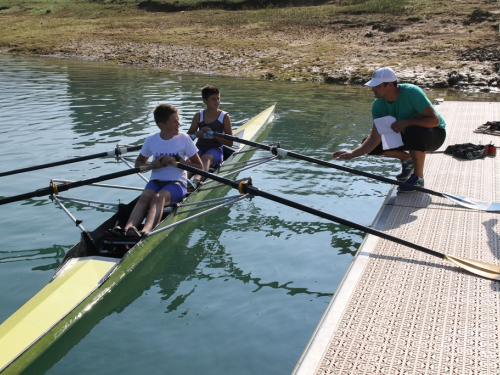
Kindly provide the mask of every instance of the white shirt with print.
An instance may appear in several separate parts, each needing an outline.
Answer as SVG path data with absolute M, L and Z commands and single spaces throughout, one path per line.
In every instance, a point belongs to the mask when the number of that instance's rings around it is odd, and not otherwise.
M 198 150 L 190 136 L 184 133 L 180 133 L 168 140 L 161 139 L 160 132 L 147 137 L 140 152 L 144 156 L 148 158 L 153 156 L 153 161 L 164 155 L 173 156 L 178 155 L 181 159 L 185 160 L 193 156 Z M 151 180 L 172 181 L 178 181 L 186 185 L 187 183 L 187 172 L 174 166 L 169 165 L 169 166 L 163 168 L 153 169 L 151 175 Z

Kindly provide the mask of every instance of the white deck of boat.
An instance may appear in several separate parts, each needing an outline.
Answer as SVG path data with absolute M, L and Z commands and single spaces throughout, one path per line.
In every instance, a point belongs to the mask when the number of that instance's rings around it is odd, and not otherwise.
M 447 261 L 392 242 L 368 235 L 359 250 L 358 254 L 294 371 L 296 375 L 313 374 L 500 374 L 500 282 L 480 278 L 466 272 Z M 374 224 L 376 228 L 392 235 L 443 253 L 500 265 L 500 214 L 466 209 L 446 199 L 422 193 L 415 193 L 397 196 L 392 189 Z M 443 193 L 454 194 L 489 202 L 500 202 L 500 156 L 470 161 L 457 159 L 441 153 L 427 155 L 425 167 L 426 188 Z M 500 102 L 447 102 L 436 106 L 447 122 L 447 139 L 441 151 L 449 145 L 464 143 L 486 144 L 492 141 L 500 147 L 500 136 L 473 133 L 473 130 L 489 121 L 500 121 Z

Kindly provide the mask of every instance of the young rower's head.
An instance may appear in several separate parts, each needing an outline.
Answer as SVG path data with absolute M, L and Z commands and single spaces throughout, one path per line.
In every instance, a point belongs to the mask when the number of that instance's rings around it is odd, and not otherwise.
M 220 91 L 219 88 L 213 85 L 208 85 L 204 87 L 203 86 L 201 93 L 202 93 L 202 97 L 205 101 L 206 100 L 212 95 L 220 95 Z
M 170 118 L 171 114 L 178 114 L 178 109 L 172 105 L 166 104 L 159 104 L 154 108 L 153 113 L 156 124 L 158 125 L 161 123 L 167 123 Z
M 211 85 L 207 85 L 209 86 L 205 86 L 202 90 L 202 98 L 204 103 L 207 107 L 207 110 L 212 111 L 217 111 L 219 107 L 220 103 L 220 91 L 218 87 Z

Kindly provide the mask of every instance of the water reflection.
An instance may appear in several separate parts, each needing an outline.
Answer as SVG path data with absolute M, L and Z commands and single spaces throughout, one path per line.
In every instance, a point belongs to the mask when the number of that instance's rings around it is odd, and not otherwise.
M 33 368 L 41 372 L 51 367 L 50 374 L 81 374 L 112 368 L 123 373 L 134 373 L 139 362 L 143 373 L 157 373 L 167 362 L 172 373 L 290 373 L 288 367 L 296 362 L 363 238 L 363 233 L 256 197 L 195 221 L 174 232 L 155 253 L 146 259 L 41 358 Z M 222 108 L 230 113 L 236 127 L 277 100 L 276 119 L 267 138 L 269 142 L 281 142 L 283 148 L 323 160 L 330 160 L 333 150 L 355 147 L 371 129 L 370 105 L 373 99 L 371 92 L 363 87 L 245 80 L 225 77 L 172 74 L 162 71 L 60 60 L 28 59 L 0 55 L 0 104 L 2 116 L 0 127 L 0 171 L 113 149 L 116 143 L 140 144 L 150 132 L 156 131 L 151 112 L 156 103 L 169 102 L 179 107 L 185 131 L 192 117 L 202 106 L 200 91 L 205 84 L 216 83 L 222 90 Z M 11 286 L 13 279 L 20 280 L 11 287 L 0 290 L 0 320 L 5 319 L 51 279 L 55 266 L 69 247 L 79 240 L 79 230 L 47 198 L 38 198 L 1 208 L 0 283 Z M 248 172 L 258 188 L 364 225 L 370 225 L 387 193 L 388 185 L 344 172 L 285 158 Z M 51 176 L 76 180 L 122 169 L 114 161 L 102 159 L 39 171 L 1 180 L 0 195 L 8 196 L 47 186 Z M 349 167 L 390 177 L 399 167 L 393 160 L 364 157 L 345 164 Z M 498 96 L 433 90 L 428 93 L 431 98 L 443 97 L 447 100 L 498 100 Z M 90 231 L 109 214 L 70 206 Z M 100 200 L 131 200 L 130 196 L 109 189 L 99 193 L 83 188 L 77 193 L 90 196 L 99 194 Z M 136 178 L 123 184 L 138 186 Z M 125 344 L 131 342 L 137 343 L 133 350 Z M 112 348 L 113 356 L 103 356 Z M 200 361 L 192 361 L 193 352 Z M 91 357 L 101 361 L 87 361 Z
M 43 271 L 54 270 L 59 266 L 61 258 L 64 257 L 67 248 L 59 245 L 54 245 L 48 248 L 32 250 L 17 250 L 16 252 L 6 251 L 0 251 L 0 264 L 18 262 L 37 260 L 51 260 L 51 263 L 45 263 L 44 265 L 35 267 L 31 270 L 35 271 L 39 270 Z

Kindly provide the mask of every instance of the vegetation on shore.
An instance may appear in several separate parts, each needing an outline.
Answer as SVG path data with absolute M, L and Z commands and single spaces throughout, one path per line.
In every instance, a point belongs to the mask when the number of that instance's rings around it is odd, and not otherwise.
M 427 86 L 473 88 L 489 91 L 500 87 L 499 21 L 499 4 L 494 0 L 271 0 L 0 0 L 0 50 L 4 52 L 88 59 L 176 70 L 277 79 L 321 81 L 335 83 L 363 83 L 377 66 L 388 65 L 399 71 L 402 80 Z

